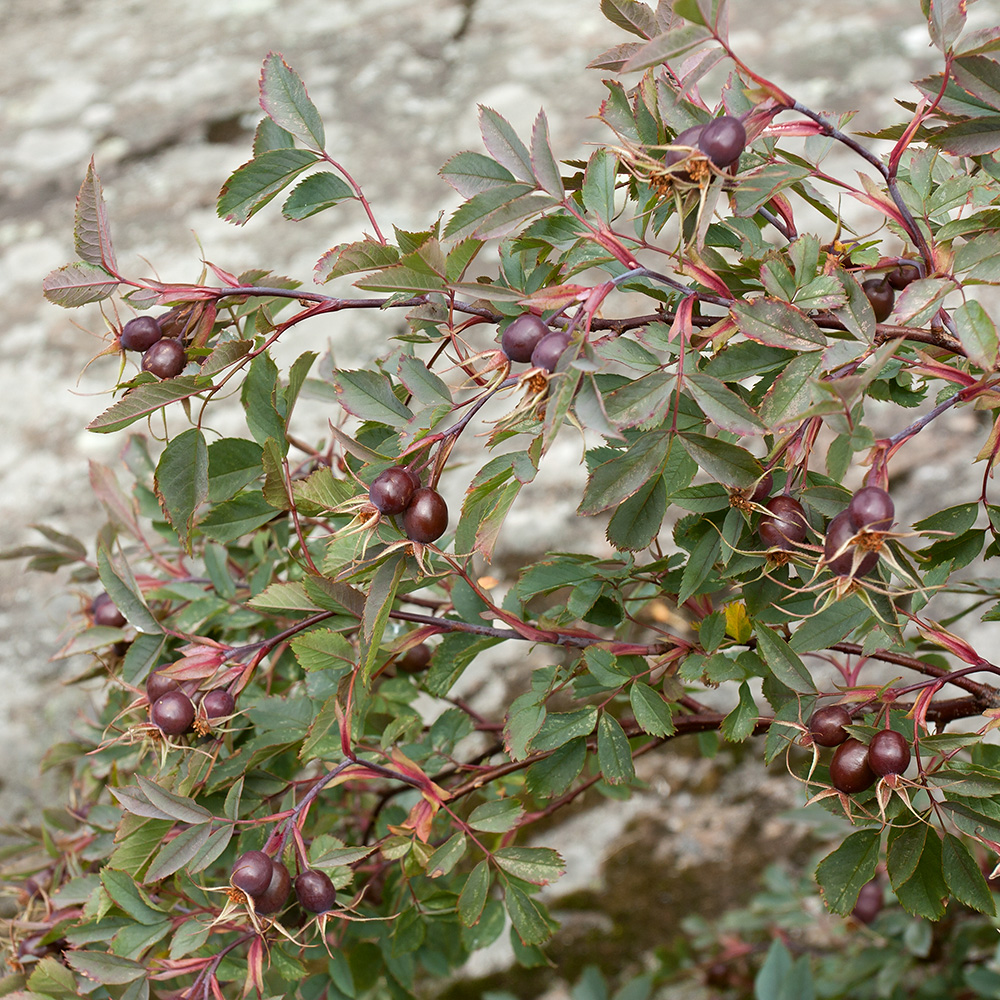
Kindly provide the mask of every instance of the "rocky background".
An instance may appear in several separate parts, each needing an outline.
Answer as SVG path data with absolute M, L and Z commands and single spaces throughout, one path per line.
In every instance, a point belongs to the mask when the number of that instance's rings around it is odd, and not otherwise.
M 627 38 L 602 17 L 597 0 L 182 0 L 167 4 L 130 0 L 0 0 L 0 288 L 6 312 L 0 346 L 0 549 L 40 541 L 29 525 L 44 522 L 90 543 L 103 515 L 88 489 L 88 459 L 112 463 L 120 443 L 82 430 L 111 401 L 103 394 L 118 370 L 113 357 L 86 364 L 102 347 L 107 328 L 96 307 L 67 312 L 44 302 L 39 285 L 47 271 L 71 260 L 74 198 L 92 154 L 103 180 L 120 263 L 126 271 L 180 281 L 197 279 L 202 257 L 232 271 L 263 265 L 310 283 L 314 261 L 330 245 L 358 237 L 366 221 L 352 206 L 296 224 L 284 222 L 275 204 L 240 229 L 217 219 L 214 203 L 222 181 L 248 157 L 258 109 L 257 79 L 264 54 L 277 49 L 304 79 L 326 123 L 329 147 L 362 183 L 381 224 L 423 229 L 458 200 L 436 171 L 456 150 L 480 147 L 475 105 L 492 105 L 524 134 L 541 105 L 546 109 L 557 157 L 585 157 L 590 143 L 611 138 L 593 115 L 603 95 L 600 73 L 583 67 L 603 49 Z M 744 59 L 812 106 L 824 110 L 858 109 L 857 129 L 897 119 L 893 98 L 916 99 L 909 82 L 938 68 L 916 0 L 732 0 L 732 43 Z M 51 792 L 37 777 L 37 759 L 86 706 L 87 690 L 63 684 L 84 662 L 49 660 L 65 639 L 67 618 L 91 596 L 66 594 L 60 577 L 24 573 L 22 560 L 0 564 L 0 818 L 26 821 Z M 769 826 L 761 802 L 790 806 L 795 797 L 749 764 L 720 788 L 693 758 L 647 774 L 652 791 L 626 807 L 610 802 L 602 821 L 587 823 L 587 841 L 569 827 L 564 838 L 572 867 L 561 891 L 587 892 L 600 882 L 600 861 L 651 835 L 668 866 L 732 856 L 731 839 L 754 831 L 779 854 L 785 831 Z M 942 487 L 954 504 L 978 495 L 978 476 L 964 439 L 983 436 L 971 412 L 953 412 L 895 472 L 910 487 L 895 494 L 902 524 Z M 578 544 L 579 531 L 564 482 L 581 480 L 579 442 L 567 445 L 564 465 L 540 483 L 509 532 L 527 552 Z M 389 318 L 351 315 L 309 323 L 289 352 L 332 347 L 340 364 L 362 365 L 382 349 Z M 729 796 L 708 810 L 694 799 L 705 791 Z M 987 24 L 989 3 L 972 5 L 971 21 Z M 754 853 L 744 874 L 750 880 L 764 861 Z M 672 790 L 688 799 L 671 798 L 670 816 L 659 805 Z M 690 894 L 653 880 L 655 892 Z M 515 569 L 521 548 L 506 552 Z

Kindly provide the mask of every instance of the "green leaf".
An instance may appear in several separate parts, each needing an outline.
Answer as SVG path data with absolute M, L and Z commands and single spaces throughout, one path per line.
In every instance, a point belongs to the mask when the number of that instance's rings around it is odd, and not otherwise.
M 621 69 L 626 72 L 633 72 L 656 66 L 706 44 L 711 38 L 709 31 L 701 25 L 693 24 L 686 24 L 682 27 L 664 31 L 639 48 L 626 62 Z
M 581 736 L 560 747 L 549 756 L 531 765 L 526 774 L 527 785 L 532 795 L 543 797 L 551 797 L 565 791 L 581 772 L 586 761 L 587 753 L 586 738 Z
M 986 371 L 992 371 L 996 363 L 1000 344 L 997 329 L 989 315 L 976 300 L 968 300 L 957 307 L 953 313 L 957 334 L 970 359 Z
M 200 528 L 207 537 L 226 545 L 281 515 L 266 501 L 260 491 L 245 492 L 231 500 L 219 504 L 200 521 Z
M 616 157 L 604 149 L 599 149 L 591 155 L 585 173 L 582 194 L 585 208 L 607 226 L 614 217 L 615 213 L 615 186 L 618 163 Z
M 862 886 L 874 878 L 879 858 L 880 834 L 878 830 L 864 829 L 849 835 L 837 849 L 823 859 L 817 868 L 816 875 L 827 905 L 834 912 L 845 916 L 853 909 Z
M 524 809 L 515 797 L 486 802 L 475 808 L 468 818 L 468 824 L 474 829 L 485 832 L 502 833 L 513 829 L 524 814 Z
M 815 393 L 813 381 L 822 366 L 822 355 L 811 351 L 794 358 L 776 379 L 766 394 L 759 410 L 760 418 L 769 430 L 792 427 L 814 403 Z
M 101 433 L 111 433 L 122 429 L 175 401 L 189 398 L 210 388 L 199 376 L 183 376 L 139 385 L 88 424 L 86 429 Z
M 212 442 L 208 447 L 208 498 L 213 504 L 231 499 L 262 475 L 262 447 L 254 442 L 240 438 L 222 438 Z
M 619 722 L 604 711 L 598 724 L 598 764 L 605 780 L 613 785 L 631 781 L 635 774 L 628 740 Z
M 767 297 L 760 297 L 748 302 L 737 302 L 730 308 L 734 319 L 743 334 L 753 341 L 769 346 L 800 351 L 814 351 L 826 346 L 826 338 L 821 329 L 807 316 L 791 304 Z
M 364 420 L 370 420 L 398 427 L 412 418 L 413 414 L 394 394 L 389 378 L 380 372 L 364 370 L 348 371 L 339 370 L 334 373 L 332 381 L 341 404 L 348 412 Z
M 492 878 L 488 863 L 482 860 L 473 869 L 466 880 L 458 899 L 458 912 L 462 923 L 468 927 L 478 923 L 485 905 Z
M 367 683 L 379 654 L 379 648 L 396 594 L 397 589 L 406 568 L 406 557 L 400 552 L 396 552 L 378 566 L 372 580 L 367 593 L 362 620 L 363 645 L 361 650 L 364 680 Z
M 494 852 L 493 859 L 502 870 L 519 879 L 540 886 L 556 881 L 565 871 L 565 862 L 555 850 L 548 848 L 514 847 L 504 847 Z
M 743 680 L 739 689 L 739 704 L 724 718 L 721 729 L 723 737 L 730 742 L 744 742 L 752 733 L 758 717 L 757 707 L 747 682 Z
M 516 182 L 516 177 L 497 161 L 478 152 L 463 151 L 450 158 L 439 171 L 442 177 L 466 199 L 487 190 Z
M 459 238 L 470 235 L 485 236 L 478 231 L 488 227 L 493 216 L 508 206 L 518 204 L 535 190 L 533 185 L 515 182 L 489 188 L 474 195 L 456 210 L 451 217 L 445 229 L 445 236 L 451 238 Z M 547 203 L 551 205 L 551 199 L 547 199 Z M 530 210 L 524 214 L 531 214 Z
M 50 272 L 43 280 L 42 287 L 45 298 L 57 305 L 67 308 L 74 308 L 88 303 L 100 301 L 112 295 L 119 285 L 118 280 L 98 264 L 80 262 L 65 265 Z
M 426 405 L 452 405 L 452 394 L 446 383 L 436 374 L 430 371 L 422 360 L 412 355 L 404 355 L 399 359 L 399 379 L 418 401 Z
M 153 882 L 167 877 L 188 864 L 202 850 L 212 833 L 210 824 L 203 823 L 182 832 L 166 843 L 151 863 L 145 877 L 146 882 Z
M 939 130 L 928 140 L 932 145 L 942 148 L 955 156 L 979 156 L 993 153 L 1000 149 L 1000 115 L 990 115 L 962 121 Z
M 314 629 L 295 636 L 290 642 L 294 654 L 300 666 L 306 671 L 325 670 L 333 670 L 337 673 L 328 676 L 334 679 L 352 669 L 355 656 L 354 648 L 340 633 L 326 629 Z
M 548 714 L 540 730 L 529 742 L 529 749 L 533 753 L 557 749 L 577 737 L 591 735 L 597 722 L 597 709 L 591 706 L 586 708 L 569 712 Z
M 286 148 L 265 152 L 239 167 L 227 180 L 220 191 L 217 203 L 217 215 L 241 226 L 267 204 L 302 172 L 318 160 L 317 154 L 305 150 Z
M 666 459 L 670 443 L 670 435 L 662 432 L 651 432 L 643 435 L 625 452 L 597 466 L 590 474 L 578 512 L 584 515 L 596 514 L 620 503 L 640 490 L 649 480 L 655 476 Z
M 256 442 L 263 446 L 269 437 L 278 443 L 282 454 L 287 452 L 283 400 L 279 399 L 278 369 L 268 352 L 262 352 L 252 361 L 241 389 L 241 402 L 246 414 L 247 424 Z
M 807 694 L 814 693 L 816 689 L 810 674 L 801 659 L 786 641 L 768 626 L 758 622 L 754 624 L 757 641 L 757 651 L 761 659 L 778 680 L 796 692 Z
M 751 217 L 780 191 L 809 177 L 812 173 L 809 167 L 783 163 L 773 163 L 757 169 L 741 178 L 734 195 L 736 214 L 743 217 Z
M 887 856 L 887 869 L 897 900 L 908 913 L 937 921 L 943 915 L 949 889 L 942 872 L 942 845 L 936 830 L 924 823 L 918 823 L 894 836 L 899 828 L 894 828 L 890 835 Z
M 871 618 L 871 611 L 860 598 L 853 596 L 835 602 L 816 615 L 801 622 L 793 634 L 789 644 L 792 649 L 799 653 L 822 649 L 845 638 Z
M 150 902 L 141 891 L 131 876 L 125 872 L 107 867 L 101 871 L 101 881 L 108 894 L 117 906 L 140 924 L 148 925 L 159 924 L 164 918 L 164 911 Z M 149 881 L 155 880 L 147 876 Z
M 671 736 L 676 730 L 670 706 L 660 694 L 644 682 L 635 681 L 630 688 L 630 703 L 636 722 L 646 733 L 658 737 Z
M 621 502 L 610 520 L 606 532 L 607 540 L 619 550 L 639 551 L 649 546 L 658 535 L 666 512 L 667 502 L 666 486 L 662 474 L 649 479 L 634 495 Z
M 616 25 L 644 39 L 647 39 L 658 33 L 658 25 L 654 13 L 647 5 L 636 0 L 601 0 L 600 7 L 601 11 L 607 19 Z
M 603 404 L 608 420 L 619 429 L 638 427 L 662 418 L 672 397 L 676 384 L 676 376 L 655 371 L 641 377 L 628 381 L 603 395 Z M 615 341 L 617 345 L 627 341 Z
M 921 0 L 922 9 L 928 20 L 929 33 L 933 44 L 944 52 L 949 52 L 965 26 L 967 0 Z
M 289 195 L 282 207 L 282 214 L 290 220 L 299 221 L 332 207 L 341 201 L 356 197 L 353 189 L 341 178 L 331 172 L 322 172 L 310 176 L 298 184 Z
M 942 844 L 943 854 L 943 873 L 944 879 L 953 896 L 966 905 L 990 916 L 995 915 L 996 909 L 993 895 L 974 856 L 965 844 L 956 836 L 946 833 Z
M 529 755 L 529 745 L 532 739 L 540 730 L 546 715 L 545 707 L 539 703 L 540 694 L 530 690 L 514 699 L 508 711 L 503 732 L 505 748 L 514 760 L 522 760 Z
M 206 809 L 188 797 L 178 795 L 165 789 L 140 775 L 136 775 L 136 780 L 142 792 L 153 806 L 161 810 L 169 816 L 182 822 L 194 825 L 210 822 L 213 815 Z
M 398 262 L 399 252 L 396 247 L 383 244 L 370 239 L 337 245 L 325 253 L 318 261 L 314 270 L 315 280 L 320 284 L 338 277 L 355 272 L 378 270 L 392 265 Z
M 429 878 L 436 878 L 449 874 L 463 857 L 467 848 L 467 840 L 465 834 L 459 831 L 442 844 L 430 857 L 427 864 L 426 872 Z
M 518 178 L 535 186 L 535 177 L 530 154 L 509 123 L 494 110 L 484 105 L 479 105 L 480 127 L 484 144 L 493 157 Z
M 74 238 L 75 250 L 81 260 L 112 272 L 117 272 L 117 263 L 111 237 L 109 219 L 100 181 L 92 158 L 77 197 L 75 215 Z
M 530 159 L 534 177 L 541 188 L 557 200 L 562 200 L 564 192 L 560 170 L 551 149 L 549 141 L 548 124 L 544 111 L 540 110 L 537 116 L 532 130 Z
M 781 941 L 776 939 L 771 944 L 765 961 L 754 980 L 754 1000 L 814 1000 L 815 992 L 808 955 L 802 955 L 798 960 L 793 961 L 789 951 Z
M 702 411 L 715 424 L 723 429 L 742 436 L 764 432 L 765 425 L 742 399 L 719 380 L 707 375 L 699 374 L 686 375 L 684 383 Z
M 317 151 L 324 150 L 325 138 L 323 125 L 317 110 L 308 95 L 301 79 L 284 61 L 280 54 L 272 51 L 264 59 L 259 88 L 261 106 L 275 124 L 296 136 Z
M 128 569 L 119 570 L 112 562 L 108 551 L 102 543 L 97 553 L 99 575 L 104 588 L 115 604 L 130 624 L 140 632 L 148 634 L 161 634 L 163 629 L 159 622 L 149 609 L 142 597 L 137 584 Z
M 699 434 L 687 433 L 679 435 L 682 446 L 698 466 L 718 481 L 727 485 L 744 488 L 751 486 L 760 478 L 761 470 L 760 463 L 746 450 L 729 442 Z
M 187 546 L 197 508 L 208 498 L 208 449 L 200 428 L 193 427 L 172 438 L 162 453 L 157 465 L 154 480 L 154 486 L 162 508 L 168 520 L 177 532 L 182 545 Z
M 546 913 L 541 905 L 516 886 L 509 884 L 505 888 L 505 903 L 514 929 L 522 943 L 526 945 L 539 945 L 552 936 Z
M 133 961 L 103 952 L 84 950 L 75 950 L 65 952 L 65 960 L 72 968 L 100 985 L 122 985 L 133 982 L 146 974 L 145 967 Z

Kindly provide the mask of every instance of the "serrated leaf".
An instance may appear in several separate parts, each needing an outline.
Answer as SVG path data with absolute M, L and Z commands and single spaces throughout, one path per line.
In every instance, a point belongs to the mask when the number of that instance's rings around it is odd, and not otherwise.
M 519 879 L 540 886 L 556 881 L 565 871 L 565 862 L 555 850 L 548 848 L 514 847 L 502 847 L 493 854 L 494 861 L 502 870 Z
M 815 397 L 813 381 L 822 366 L 822 355 L 817 352 L 809 352 L 794 358 L 776 379 L 765 395 L 759 410 L 760 417 L 769 430 L 784 428 L 798 422 L 800 416 L 813 404 Z
M 347 274 L 381 269 L 397 263 L 399 259 L 399 252 L 396 247 L 380 243 L 374 240 L 362 240 L 356 242 L 337 245 L 323 255 L 316 264 L 314 270 L 316 282 L 323 283 Z
M 777 679 L 794 691 L 806 694 L 815 692 L 815 686 L 811 676 L 801 659 L 788 643 L 771 628 L 761 623 L 756 623 L 755 628 L 757 639 L 757 652 L 764 663 Z
M 659 29 L 656 16 L 649 6 L 636 0 L 601 0 L 600 7 L 601 11 L 608 20 L 627 31 L 642 38 L 647 39 L 656 34 Z
M 598 764 L 605 780 L 614 785 L 630 781 L 634 778 L 635 772 L 628 740 L 619 722 L 606 712 L 603 712 L 598 724 Z
M 630 703 L 636 722 L 646 733 L 660 738 L 672 735 L 676 730 L 670 707 L 661 694 L 643 682 L 635 680 L 630 689 Z
M 587 736 L 591 734 L 597 721 L 597 709 L 592 706 L 586 708 L 568 712 L 547 714 L 543 724 L 538 732 L 529 742 L 529 748 L 532 753 L 554 750 L 580 736 Z
M 68 950 L 65 954 L 65 961 L 74 969 L 93 981 L 101 985 L 123 985 L 133 982 L 146 974 L 145 967 L 135 962 L 108 953 L 86 950 Z
M 371 420 L 397 427 L 411 419 L 413 415 L 409 408 L 403 404 L 393 392 L 390 380 L 380 372 L 364 370 L 347 371 L 337 370 L 331 379 L 341 405 L 350 413 L 364 420 Z
M 711 422 L 725 430 L 744 436 L 763 432 L 765 427 L 758 417 L 740 397 L 719 380 L 705 374 L 692 374 L 685 377 L 684 383 L 699 406 Z
M 172 438 L 162 452 L 155 471 L 154 487 L 162 508 L 167 519 L 177 532 L 182 545 L 187 546 L 197 509 L 208 497 L 208 449 L 200 428 L 193 427 Z
M 821 329 L 798 309 L 790 304 L 776 299 L 760 297 L 748 302 L 736 302 L 731 308 L 731 312 L 742 333 L 750 339 L 768 346 L 801 351 L 814 351 L 826 346 L 826 338 Z
M 517 203 L 536 190 L 534 185 L 515 182 L 491 187 L 475 194 L 456 210 L 448 221 L 444 235 L 450 238 L 460 238 L 470 235 L 478 235 L 477 231 L 480 226 L 488 225 L 491 217 L 505 207 Z
M 524 945 L 539 945 L 552 936 L 545 913 L 540 904 L 514 885 L 508 884 L 505 889 L 505 902 L 514 930 Z
M 483 832 L 500 833 L 506 832 L 514 828 L 524 813 L 524 809 L 516 798 L 509 798 L 486 802 L 477 806 L 469 816 L 467 822 L 472 828 Z
M 467 848 L 467 842 L 465 834 L 460 831 L 451 837 L 432 854 L 427 863 L 426 873 L 429 878 L 436 878 L 449 874 L 463 857 Z
M 724 718 L 721 729 L 723 737 L 729 742 L 742 742 L 752 734 L 758 717 L 757 707 L 747 682 L 743 681 L 739 689 L 739 704 Z
M 823 859 L 817 868 L 816 875 L 828 907 L 835 913 L 847 915 L 855 905 L 862 886 L 871 881 L 875 874 L 879 858 L 880 834 L 878 830 L 864 829 L 849 835 L 837 849 Z
M 89 423 L 86 429 L 99 433 L 112 433 L 122 429 L 173 402 L 192 397 L 209 388 L 199 376 L 182 376 L 171 379 L 140 385 Z
M 681 444 L 698 466 L 718 481 L 726 485 L 744 488 L 752 486 L 760 477 L 761 471 L 759 462 L 746 450 L 729 442 L 699 434 L 688 433 L 679 435 Z
M 995 902 L 991 891 L 976 860 L 966 845 L 956 836 L 946 833 L 942 845 L 943 877 L 953 896 L 966 905 L 980 912 L 993 916 L 996 912 Z
M 532 131 L 530 158 L 535 178 L 542 189 L 558 200 L 562 200 L 564 192 L 560 170 L 549 144 L 548 123 L 544 111 L 540 110 L 536 118 Z
M 272 51 L 264 59 L 259 86 L 261 107 L 276 124 L 296 136 L 317 151 L 323 151 L 325 143 L 325 135 L 321 119 L 300 77 L 289 67 L 280 54 Z
M 667 494 L 663 475 L 657 475 L 648 481 L 634 494 L 619 505 L 610 519 L 606 532 L 607 540 L 619 550 L 639 551 L 651 545 L 661 528 L 667 505 Z
M 522 181 L 529 182 L 533 188 L 536 183 L 529 152 L 508 122 L 494 110 L 484 105 L 479 105 L 480 128 L 485 146 L 496 160 Z
M 317 155 L 307 150 L 286 148 L 268 151 L 242 165 L 227 179 L 220 192 L 217 202 L 217 215 L 241 226 L 267 204 L 299 174 L 317 161 Z
M 953 313 L 957 334 L 970 359 L 986 371 L 991 371 L 996 363 L 1000 341 L 996 327 L 989 315 L 976 300 L 968 300 L 957 307 Z
M 406 559 L 402 554 L 397 552 L 380 564 L 376 570 L 367 592 L 362 620 L 362 633 L 363 637 L 362 660 L 365 681 L 367 682 L 378 655 L 378 648 L 382 638 L 395 597 L 397 588 L 406 568 Z
M 586 515 L 596 514 L 618 504 L 639 491 L 641 487 L 657 474 L 666 458 L 670 444 L 670 436 L 662 432 L 651 432 L 641 436 L 627 451 L 597 466 L 590 476 L 577 512 Z
M 77 197 L 75 214 L 74 241 L 77 254 L 83 261 L 97 265 L 110 272 L 117 272 L 117 263 L 111 237 L 109 219 L 100 181 L 92 158 Z
M 97 553 L 99 575 L 103 586 L 115 605 L 125 617 L 129 623 L 141 633 L 158 634 L 164 632 L 162 627 L 145 602 L 135 581 L 126 565 L 121 570 L 113 562 L 107 548 L 101 543 Z
M 444 405 L 451 406 L 452 402 L 451 392 L 446 383 L 435 373 L 430 371 L 422 360 L 412 355 L 403 355 L 400 359 L 398 371 L 400 380 L 407 389 L 419 402 L 429 406 L 436 405 Z
M 887 871 L 898 901 L 909 913 L 932 920 L 941 919 L 949 892 L 943 876 L 941 841 L 935 829 L 921 822 L 901 831 L 894 827 L 889 838 L 887 854 Z
M 227 544 L 280 516 L 273 506 L 265 499 L 260 491 L 248 491 L 215 506 L 213 510 L 201 519 L 199 526 L 204 535 L 222 544 Z
M 624 72 L 635 72 L 659 65 L 707 43 L 711 40 L 711 34 L 705 27 L 695 24 L 685 24 L 681 27 L 663 32 L 641 45 L 637 52 L 629 58 L 622 68 Z
M 135 920 L 147 926 L 161 922 L 165 915 L 163 910 L 153 905 L 143 895 L 133 879 L 128 873 L 108 867 L 106 867 L 100 873 L 103 886 L 117 906 Z M 155 879 L 148 877 L 150 881 Z
M 74 308 L 85 304 L 102 300 L 110 296 L 117 289 L 119 282 L 101 266 L 92 263 L 80 262 L 65 265 L 50 272 L 43 281 L 42 286 L 45 298 L 57 305 L 67 308 Z
M 967 0 L 921 0 L 921 4 L 928 21 L 929 32 L 933 44 L 944 52 L 948 52 L 962 31 L 965 25 Z
M 202 824 L 211 821 L 212 815 L 208 810 L 198 804 L 188 797 L 178 795 L 165 789 L 140 775 L 136 775 L 136 780 L 139 787 L 151 804 L 173 818 L 182 822 L 194 825 Z
M 615 186 L 617 177 L 618 161 L 612 153 L 604 149 L 599 149 L 593 153 L 589 159 L 585 172 L 582 193 L 585 208 L 607 226 L 615 214 Z
M 310 176 L 299 183 L 291 192 L 282 207 L 282 214 L 288 219 L 298 221 L 307 218 L 333 206 L 342 201 L 356 197 L 354 191 L 346 181 L 331 172 L 322 172 Z
M 441 176 L 466 199 L 484 191 L 517 182 L 517 178 L 505 167 L 495 160 L 480 153 L 471 151 L 463 151 L 450 158 L 440 170 Z
M 462 923 L 468 927 L 477 924 L 483 911 L 492 879 L 488 863 L 482 860 L 473 869 L 469 875 L 458 898 L 458 912 Z
M 182 832 L 166 843 L 153 860 L 145 876 L 147 882 L 153 882 L 167 877 L 188 864 L 199 852 L 210 838 L 212 832 L 210 824 L 204 823 Z

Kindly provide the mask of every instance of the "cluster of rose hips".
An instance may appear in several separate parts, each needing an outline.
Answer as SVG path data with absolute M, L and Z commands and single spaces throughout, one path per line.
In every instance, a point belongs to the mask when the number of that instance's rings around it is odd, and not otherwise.
M 570 335 L 562 330 L 550 330 L 547 324 L 539 317 L 527 311 L 517 317 L 503 330 L 501 341 L 501 349 L 506 357 L 513 363 L 530 363 L 532 367 L 549 372 L 554 371 L 559 359 L 570 343 Z
M 177 680 L 162 673 L 160 668 L 156 668 L 148 676 L 145 686 L 150 708 L 150 720 L 165 736 L 182 736 L 194 727 L 197 712 L 194 700 L 181 686 Z M 215 688 L 204 693 L 200 700 L 200 708 L 206 720 L 224 718 L 232 715 L 235 710 L 235 698 L 229 691 L 222 688 Z
M 882 323 L 889 317 L 894 307 L 895 293 L 922 276 L 919 268 L 913 264 L 900 264 L 881 277 L 867 279 L 862 284 L 862 288 L 872 307 L 877 322 Z
M 859 533 L 887 531 L 891 527 L 894 516 L 894 504 L 888 493 L 880 487 L 866 486 L 858 490 L 853 496 L 847 508 L 832 518 L 827 528 L 824 544 L 824 560 L 828 568 L 837 576 L 864 576 L 877 565 L 878 550 L 867 551 L 855 564 L 855 547 Z M 769 499 L 763 504 L 767 513 L 762 517 L 758 529 L 759 538 L 769 547 L 791 552 L 806 539 L 808 524 L 804 509 L 798 501 L 788 495 L 780 495 Z M 750 496 L 751 501 L 760 502 L 770 489 L 772 482 L 768 473 Z
M 119 337 L 119 343 L 123 350 L 143 352 L 140 366 L 142 371 L 146 371 L 162 379 L 175 377 L 182 372 L 187 363 L 187 356 L 182 342 L 177 338 L 165 336 L 160 322 L 154 316 L 140 315 L 128 321 L 123 327 Z
M 846 794 L 858 793 L 871 787 L 879 777 L 903 774 L 911 760 L 910 746 L 903 735 L 891 729 L 879 730 L 868 745 L 848 735 L 845 728 L 853 720 L 844 706 L 834 705 L 815 710 L 809 721 L 808 728 L 814 744 L 824 747 L 837 747 L 829 764 L 830 781 L 834 788 Z
M 255 912 L 262 914 L 275 913 L 284 907 L 292 888 L 292 883 L 287 867 L 280 861 L 259 850 L 252 850 L 244 853 L 237 859 L 230 876 L 231 884 L 253 900 Z M 330 878 L 320 870 L 305 869 L 296 877 L 294 885 L 297 900 L 302 908 L 313 913 L 324 913 L 336 906 L 336 890 Z
M 409 540 L 424 543 L 433 542 L 443 534 L 448 524 L 448 512 L 445 500 L 434 488 L 421 486 L 420 477 L 412 470 L 399 466 L 392 466 L 376 476 L 369 489 L 369 502 L 381 513 L 390 516 L 402 514 L 403 530 Z

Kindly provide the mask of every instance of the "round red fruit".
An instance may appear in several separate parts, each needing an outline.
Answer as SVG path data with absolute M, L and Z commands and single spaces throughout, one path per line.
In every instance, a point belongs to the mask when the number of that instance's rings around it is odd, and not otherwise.
M 409 504 L 415 492 L 420 486 L 419 477 L 410 470 L 399 466 L 394 466 L 385 470 L 373 479 L 369 492 L 369 501 L 381 512 L 388 515 L 395 515 L 403 512 Z
M 875 774 L 882 777 L 892 774 L 903 774 L 910 763 L 911 755 L 909 744 L 903 735 L 893 730 L 880 730 L 872 739 L 868 749 L 868 762 L 871 769 Z
M 858 533 L 849 512 L 845 510 L 833 518 L 828 526 L 824 543 L 824 558 L 829 569 L 837 576 L 850 576 L 854 567 L 855 547 L 847 543 Z M 863 554 L 854 576 L 863 576 L 872 570 L 878 561 L 878 554 L 874 552 Z
M 162 666 L 151 671 L 146 680 L 145 687 L 148 699 L 151 705 L 168 692 L 178 690 L 179 684 L 176 679 L 162 673 Z
M 570 337 L 563 331 L 552 331 L 539 340 L 531 355 L 530 361 L 532 366 L 550 372 L 554 371 L 560 358 L 570 343 Z
M 796 544 L 804 541 L 807 533 L 805 512 L 801 505 L 791 497 L 781 495 L 771 498 L 765 505 L 769 513 L 762 518 L 758 530 L 759 537 L 769 547 L 775 547 L 788 551 L 794 550 Z
M 291 879 L 287 868 L 281 861 L 273 860 L 271 878 L 265 890 L 254 897 L 255 911 L 265 914 L 276 912 L 283 907 L 291 891 Z
M 868 747 L 856 739 L 850 738 L 837 748 L 831 761 L 829 769 L 831 783 L 837 790 L 847 794 L 854 794 L 870 788 L 876 782 L 876 776 L 868 764 Z
M 718 169 L 728 167 L 738 160 L 746 144 L 746 134 L 743 124 L 737 119 L 728 115 L 723 115 L 702 127 L 698 145 L 701 150 Z
M 835 705 L 817 709 L 809 720 L 808 727 L 814 743 L 824 747 L 832 747 L 842 745 L 849 737 L 844 727 L 851 724 L 851 715 L 843 706 Z
M 272 858 L 261 850 L 252 850 L 246 852 L 239 857 L 234 865 L 230 877 L 231 884 L 248 895 L 256 897 L 263 893 L 269 885 L 273 874 Z
M 153 704 L 151 708 L 151 721 L 165 734 L 171 736 L 181 735 L 189 730 L 194 722 L 195 712 L 194 706 L 191 700 L 182 690 L 170 690 L 159 697 Z
M 874 486 L 867 486 L 858 490 L 852 498 L 847 510 L 856 529 L 866 528 L 871 530 L 886 531 L 891 527 L 894 517 L 894 504 L 890 496 L 884 489 Z
M 120 346 L 125 350 L 144 352 L 161 339 L 163 334 L 159 324 L 155 318 L 147 315 L 142 315 L 129 320 L 122 329 L 119 339 Z
M 226 717 L 232 715 L 235 709 L 235 699 L 230 692 L 222 688 L 217 688 L 207 692 L 202 699 L 201 705 L 206 717 L 210 719 Z
M 330 878 L 322 871 L 307 869 L 299 874 L 295 881 L 295 891 L 298 901 L 302 908 L 310 912 L 319 913 L 327 912 L 336 905 L 336 890 Z
M 126 626 L 126 619 L 106 592 L 102 592 L 93 599 L 91 606 L 91 615 L 94 625 L 120 628 Z
M 161 379 L 171 378 L 180 374 L 186 365 L 187 357 L 182 344 L 177 340 L 164 338 L 153 344 L 143 355 L 141 363 L 141 369 L 150 373 Z
M 404 532 L 410 540 L 422 543 L 433 542 L 444 533 L 448 525 L 448 513 L 447 506 L 442 496 L 431 487 L 422 487 L 414 492 L 411 500 L 402 516 Z
M 525 363 L 529 362 L 538 343 L 550 332 L 548 326 L 537 316 L 531 313 L 523 313 L 512 321 L 504 330 L 501 339 L 501 350 L 512 362 Z
M 895 294 L 893 288 L 885 278 L 873 278 L 862 282 L 862 288 L 872 307 L 877 322 L 882 323 L 889 317 L 893 310 Z

